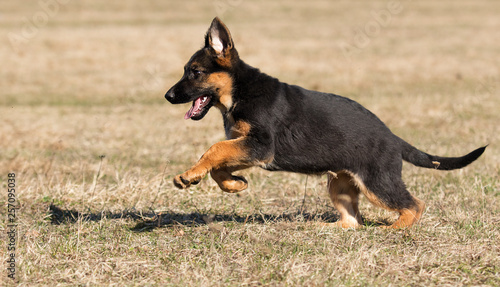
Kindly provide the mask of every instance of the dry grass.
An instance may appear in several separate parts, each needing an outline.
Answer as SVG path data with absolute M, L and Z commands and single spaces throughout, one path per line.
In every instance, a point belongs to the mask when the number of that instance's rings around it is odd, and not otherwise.
M 0 178 L 4 192 L 8 173 L 16 172 L 18 202 L 17 283 L 24 286 L 109 285 L 307 285 L 358 286 L 500 285 L 500 190 L 499 41 L 499 1 L 400 1 L 402 10 L 374 26 L 376 15 L 387 15 L 389 1 L 176 1 L 67 1 L 42 23 L 43 10 L 38 1 L 3 1 L 0 5 L 0 31 L 4 44 L 0 46 L 0 84 L 2 88 L 0 100 Z M 334 222 L 338 217 L 328 198 L 324 178 L 251 169 L 243 172 L 249 181 L 249 189 L 237 195 L 222 193 L 210 178 L 187 191 L 176 190 L 171 182 L 174 175 L 187 169 L 210 145 L 224 137 L 220 117 L 214 109 L 202 122 L 184 121 L 182 116 L 188 106 L 171 106 L 162 98 L 165 91 L 180 77 L 184 63 L 199 46 L 212 17 L 220 13 L 234 35 L 237 48 L 245 61 L 282 80 L 314 89 L 338 93 L 355 99 L 376 113 L 394 132 L 424 150 L 441 155 L 460 155 L 480 145 L 491 144 L 482 158 L 466 169 L 450 172 L 419 169 L 405 164 L 404 177 L 409 189 L 428 204 L 421 224 L 407 231 L 386 231 L 375 227 L 394 220 L 395 215 L 373 207 L 363 198 L 361 210 L 370 227 L 357 230 L 334 230 L 317 224 L 322 221 Z M 0 209 L 0 242 L 6 238 L 7 208 Z M 12 35 L 22 35 L 25 26 L 35 32 L 13 44 Z M 2 243 L 0 257 L 3 263 L 7 258 L 6 246 Z M 11 284 L 3 267 L 0 282 Z M 367 26 L 369 36 L 360 41 Z M 6 206 L 5 191 L 0 200 Z

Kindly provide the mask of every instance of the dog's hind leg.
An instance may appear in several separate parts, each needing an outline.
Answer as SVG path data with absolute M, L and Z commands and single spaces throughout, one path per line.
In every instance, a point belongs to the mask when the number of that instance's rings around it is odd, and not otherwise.
M 397 211 L 400 215 L 397 221 L 393 223 L 390 227 L 391 228 L 396 228 L 394 229 L 409 227 L 418 222 L 420 219 L 425 209 L 425 203 L 419 199 L 413 196 L 414 202 L 415 200 L 415 205 L 409 208 L 406 208 L 397 210 Z
M 340 212 L 340 220 L 334 223 L 338 226 L 344 228 L 356 228 L 363 224 L 363 222 L 359 211 L 358 204 L 360 190 L 353 180 L 352 173 L 345 171 L 341 171 L 337 173 L 329 172 L 328 175 L 328 188 L 329 194 L 334 206 Z
M 382 226 L 385 228 L 394 228 L 396 229 L 409 227 L 417 223 L 420 219 L 425 209 L 425 203 L 419 199 L 411 195 L 407 190 L 403 183 L 400 179 L 392 178 L 392 181 L 387 181 L 385 185 L 375 186 L 373 190 L 367 188 L 361 189 L 363 193 L 372 204 L 388 210 L 399 212 L 399 217 L 391 226 Z M 374 192 L 374 190 L 383 190 L 386 192 Z

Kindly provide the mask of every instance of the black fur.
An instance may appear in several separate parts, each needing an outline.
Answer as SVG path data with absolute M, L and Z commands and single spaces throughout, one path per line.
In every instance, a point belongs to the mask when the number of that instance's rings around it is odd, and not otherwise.
M 415 148 L 391 132 L 389 128 L 375 115 L 353 100 L 334 94 L 317 92 L 284 83 L 248 65 L 240 59 L 232 42 L 229 32 L 216 18 L 210 29 L 217 29 L 225 50 L 218 53 L 211 44 L 210 30 L 206 37 L 205 47 L 195 53 L 186 66 L 183 78 L 164 95 L 172 103 L 182 103 L 192 101 L 204 93 L 213 95 L 212 107 L 217 104 L 216 91 L 197 88 L 207 75 L 216 72 L 225 72 L 232 78 L 232 106 L 222 111 L 226 132 L 235 122 L 242 121 L 250 124 L 250 132 L 246 135 L 244 143 L 250 154 L 249 162 L 266 162 L 261 167 L 273 171 L 285 171 L 309 174 L 321 174 L 331 171 L 347 170 L 357 175 L 372 192 L 389 208 L 399 210 L 415 205 L 414 199 L 407 190 L 401 178 L 402 159 L 418 166 L 446 170 L 462 168 L 477 159 L 484 152 L 485 147 L 476 150 L 462 157 L 440 157 L 427 154 Z M 194 63 L 199 66 L 194 69 L 203 69 L 203 73 L 197 81 L 190 66 Z M 220 65 L 220 59 L 226 57 L 226 65 Z

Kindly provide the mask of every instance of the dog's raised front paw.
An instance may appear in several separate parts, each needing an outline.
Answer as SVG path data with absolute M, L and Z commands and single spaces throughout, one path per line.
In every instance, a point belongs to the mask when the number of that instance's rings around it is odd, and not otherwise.
M 190 185 L 189 181 L 185 180 L 182 176 L 183 175 L 177 175 L 176 177 L 175 175 L 173 182 L 176 187 L 180 189 L 184 189 L 189 187 Z
M 186 175 L 185 174 L 181 174 L 176 176 L 175 175 L 173 182 L 176 187 L 180 189 L 184 189 L 188 188 L 192 185 L 194 185 L 198 184 L 201 180 L 201 179 L 188 180 Z

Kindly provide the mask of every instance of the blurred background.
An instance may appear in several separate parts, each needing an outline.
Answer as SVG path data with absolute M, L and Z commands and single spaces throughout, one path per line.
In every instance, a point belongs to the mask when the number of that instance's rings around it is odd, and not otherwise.
M 285 81 L 296 83 L 310 88 L 363 97 L 396 94 L 409 98 L 440 92 L 449 93 L 458 87 L 471 97 L 494 93 L 497 88 L 499 35 L 498 4 L 494 1 L 296 1 L 255 1 L 233 0 L 193 1 L 98 1 L 47 0 L 43 1 L 2 2 L 0 18 L 3 43 L 0 51 L 1 63 L 2 104 L 55 104 L 64 105 L 145 102 L 161 102 L 161 94 L 180 77 L 183 65 L 194 51 L 202 45 L 204 34 L 213 18 L 218 15 L 229 27 L 242 58 L 250 64 Z

